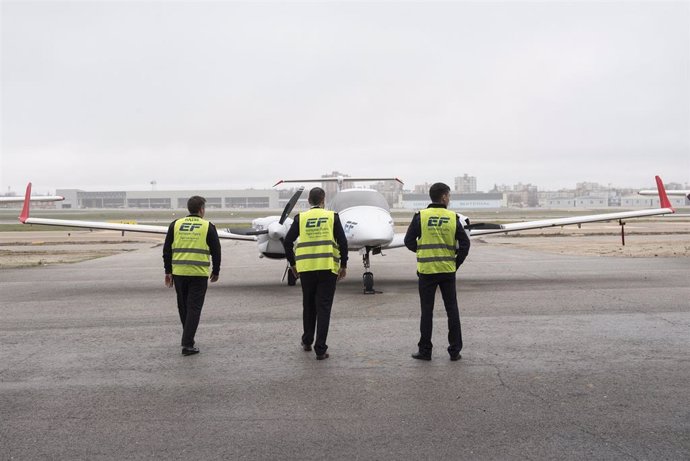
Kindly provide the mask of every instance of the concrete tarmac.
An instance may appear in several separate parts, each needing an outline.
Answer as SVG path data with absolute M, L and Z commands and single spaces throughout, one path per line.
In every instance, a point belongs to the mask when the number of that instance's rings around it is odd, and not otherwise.
M 301 290 L 280 284 L 284 262 L 260 260 L 253 243 L 223 242 L 223 266 L 220 282 L 210 285 L 197 337 L 201 355 L 182 357 L 179 346 L 181 332 L 173 291 L 164 287 L 160 245 L 81 263 L 0 271 L 0 460 L 71 459 L 512 459 L 690 459 L 690 258 L 612 258 L 569 256 L 495 247 L 475 241 L 469 259 L 457 275 L 465 347 L 460 362 L 448 361 L 446 317 L 439 294 L 436 305 L 433 361 L 423 363 L 410 358 L 418 340 L 419 312 L 414 255 L 403 248 L 372 258 L 378 295 L 361 295 L 361 258 L 352 253 L 348 278 L 338 285 L 328 341 L 330 358 L 322 362 L 301 349 Z

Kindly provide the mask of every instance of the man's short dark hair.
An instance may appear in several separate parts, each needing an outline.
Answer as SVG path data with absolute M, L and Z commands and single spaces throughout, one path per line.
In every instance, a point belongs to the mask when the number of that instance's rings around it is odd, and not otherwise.
M 325 199 L 325 191 L 320 187 L 314 187 L 309 191 L 308 201 L 310 205 L 315 206 L 321 204 Z
M 206 199 L 200 196 L 193 196 L 188 199 L 187 205 L 188 211 L 192 214 L 198 214 L 202 208 L 205 208 Z
M 432 202 L 437 203 L 441 202 L 443 196 L 450 192 L 450 187 L 444 183 L 438 182 L 432 185 L 429 190 L 429 195 Z

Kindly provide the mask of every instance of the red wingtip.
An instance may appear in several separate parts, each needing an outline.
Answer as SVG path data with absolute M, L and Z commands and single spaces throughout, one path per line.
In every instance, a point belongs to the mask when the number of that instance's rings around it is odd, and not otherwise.
M 19 221 L 24 224 L 27 218 L 28 220 L 29 214 L 31 191 L 31 183 L 29 182 L 27 186 L 23 207 L 22 211 L 19 217 Z
M 283 183 L 283 180 L 279 180 L 277 183 L 272 186 L 273 187 L 275 187 L 280 184 Z
M 404 185 L 404 182 L 398 178 L 397 177 L 394 179 L 402 185 Z
M 668 197 L 665 190 L 663 182 L 659 176 L 656 176 L 655 178 L 659 195 L 660 203 L 661 208 L 668 208 L 673 210 L 672 206 Z

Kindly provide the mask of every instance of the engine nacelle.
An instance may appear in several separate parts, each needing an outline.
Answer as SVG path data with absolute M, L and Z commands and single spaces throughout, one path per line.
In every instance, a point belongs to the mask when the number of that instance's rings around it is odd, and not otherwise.
M 282 241 L 286 234 L 292 224 L 293 220 L 289 218 L 282 224 L 279 223 L 280 216 L 270 216 L 256 219 L 252 221 L 252 227 L 256 229 L 263 229 L 267 231 L 267 234 L 262 234 L 257 237 L 257 243 L 258 249 L 262 256 L 271 259 L 285 259 L 285 253 Z
M 261 235 L 263 236 L 259 236 L 258 243 L 258 249 L 262 256 L 271 259 L 285 259 L 285 253 L 284 248 L 280 240 L 274 240 L 269 238 L 265 235 Z

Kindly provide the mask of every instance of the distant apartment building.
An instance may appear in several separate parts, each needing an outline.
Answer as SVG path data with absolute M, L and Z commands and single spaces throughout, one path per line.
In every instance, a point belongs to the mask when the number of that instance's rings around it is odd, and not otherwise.
M 582 182 L 576 183 L 576 186 L 575 190 L 581 195 L 587 195 L 592 192 L 598 192 L 607 190 L 608 188 L 598 183 L 592 182 L 586 182 Z
M 494 193 L 498 193 L 500 192 L 506 194 L 507 200 L 507 205 L 513 207 L 538 207 L 540 203 L 538 187 L 531 184 L 525 184 L 519 183 L 513 186 L 499 185 L 494 185 L 494 188 L 489 192 Z
M 454 192 L 458 193 L 477 193 L 477 181 L 476 177 L 465 174 L 463 176 L 454 178 L 455 186 Z
M 433 183 L 422 183 L 424 184 L 420 184 L 414 185 L 413 189 L 413 193 L 420 194 L 424 194 L 424 193 L 428 194 L 430 188 L 432 184 Z

